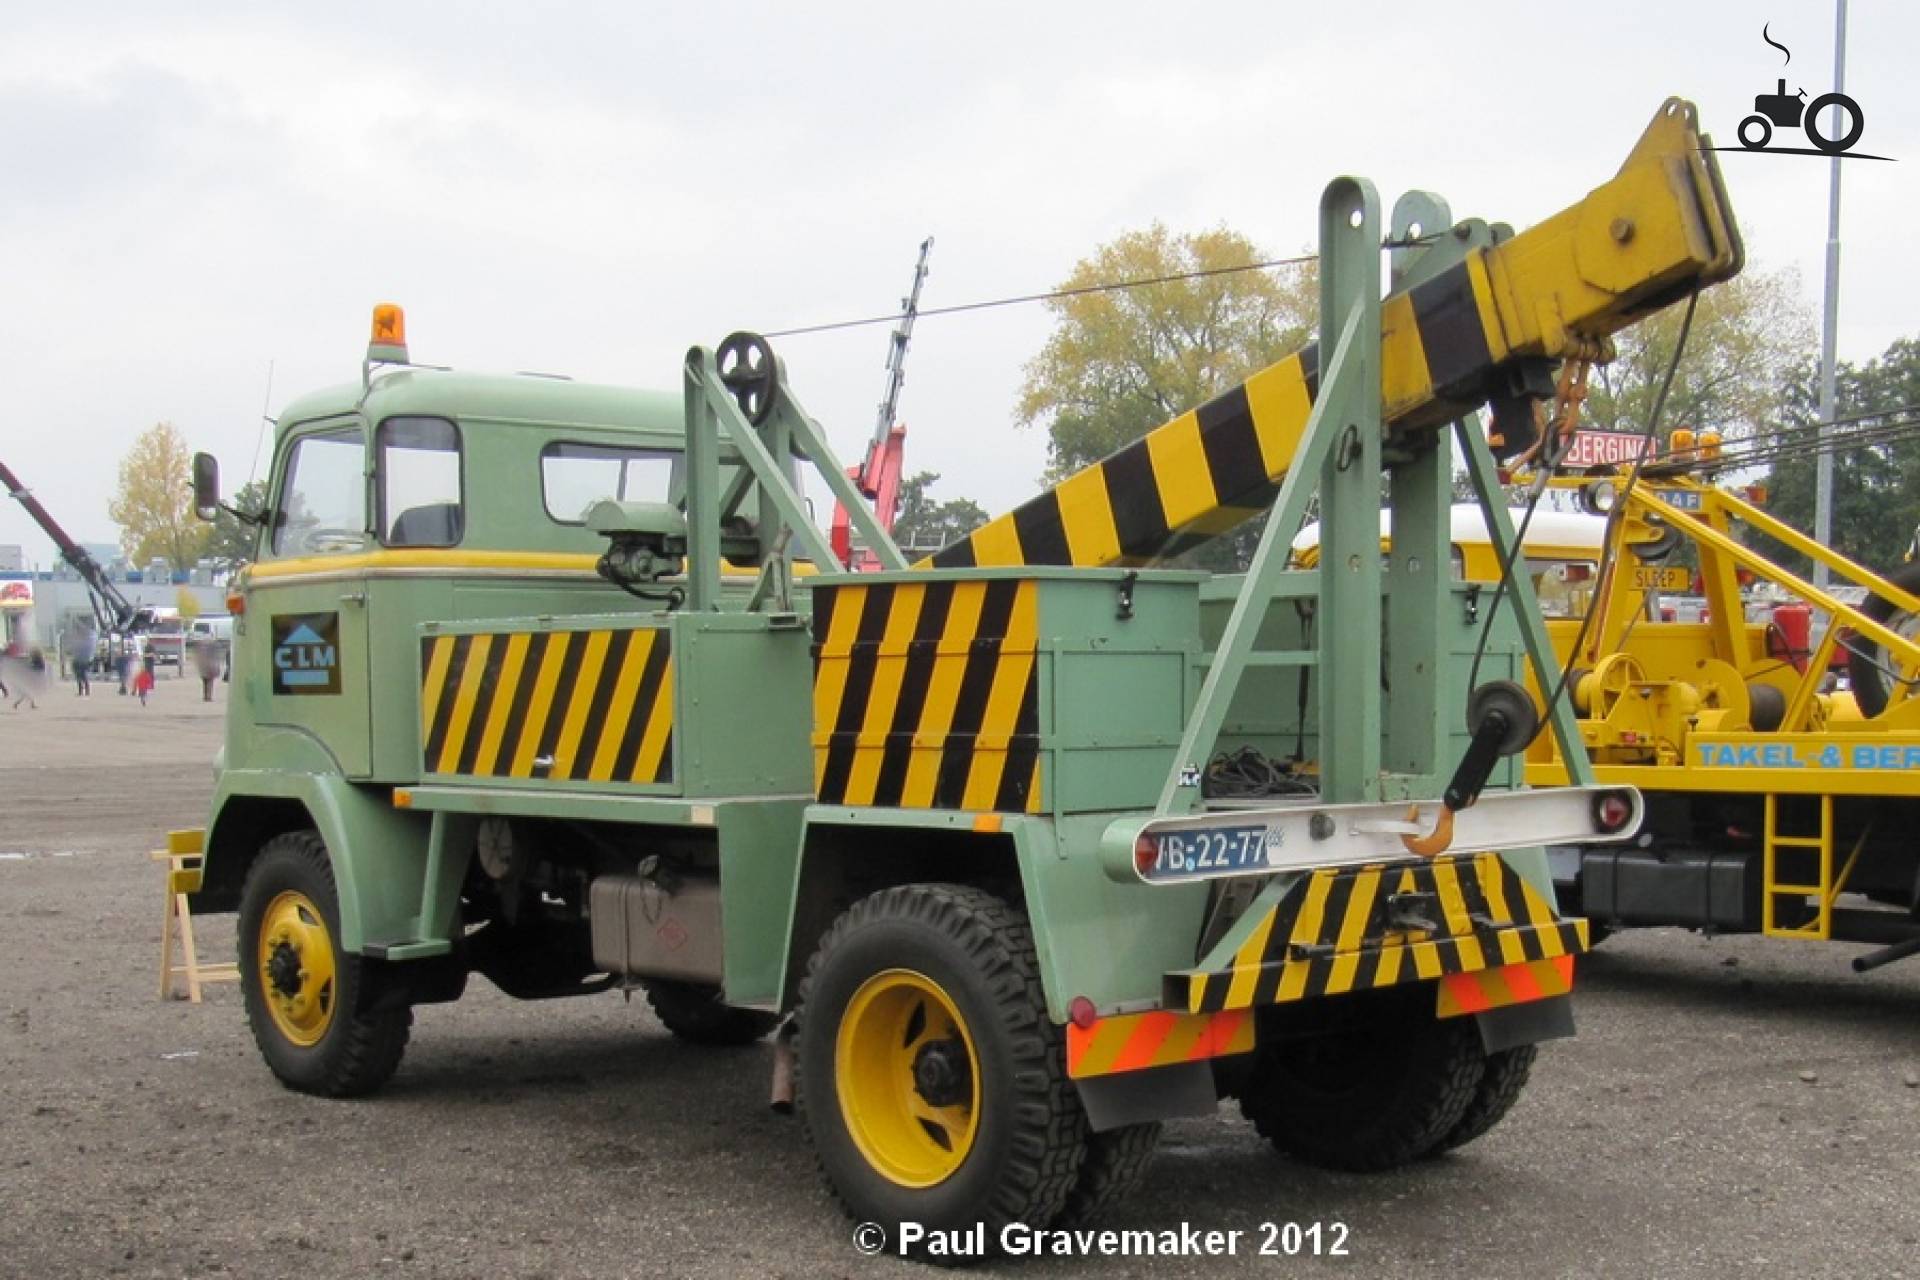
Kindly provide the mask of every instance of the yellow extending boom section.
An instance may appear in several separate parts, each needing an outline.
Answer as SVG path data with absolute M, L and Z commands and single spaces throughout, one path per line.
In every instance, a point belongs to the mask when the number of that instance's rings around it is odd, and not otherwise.
M 1441 426 L 1484 404 L 1515 360 L 1576 355 L 1643 316 L 1739 272 L 1743 257 L 1735 220 L 1691 103 L 1669 98 L 1615 177 L 1575 205 L 1507 241 L 1469 252 L 1462 262 L 1389 298 L 1383 303 L 1381 364 L 1383 416 L 1400 431 Z M 987 524 L 915 567 L 1141 564 L 1178 553 L 1264 510 L 1297 451 L 1317 390 L 1318 350 L 1310 345 Z

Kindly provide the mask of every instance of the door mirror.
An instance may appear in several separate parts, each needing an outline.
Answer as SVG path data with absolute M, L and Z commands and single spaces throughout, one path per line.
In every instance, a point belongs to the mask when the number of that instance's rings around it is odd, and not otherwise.
M 194 454 L 192 472 L 194 503 L 197 516 L 204 521 L 211 521 L 216 518 L 220 505 L 218 463 L 214 455 L 204 452 Z

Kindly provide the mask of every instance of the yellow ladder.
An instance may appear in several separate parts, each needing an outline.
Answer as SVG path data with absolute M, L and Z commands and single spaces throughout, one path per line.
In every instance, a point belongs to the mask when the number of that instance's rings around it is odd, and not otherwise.
M 1779 830 L 1779 797 L 1771 792 L 1765 796 L 1763 915 L 1763 933 L 1768 936 L 1821 940 L 1830 940 L 1835 887 L 1833 874 L 1834 834 L 1834 799 L 1831 794 L 1821 795 L 1818 835 L 1782 835 Z M 1814 849 L 1818 855 L 1818 882 L 1812 884 L 1780 881 L 1780 849 Z M 1778 898 L 1792 898 L 1796 908 L 1803 908 L 1805 897 L 1815 898 L 1815 914 L 1803 924 L 1789 926 L 1779 923 Z
M 1765 799 L 1763 913 L 1763 933 L 1768 936 L 1830 941 L 1835 900 L 1844 889 L 1872 831 L 1871 821 L 1863 827 L 1836 879 L 1833 873 L 1834 837 L 1834 797 L 1830 794 L 1821 796 L 1819 835 L 1780 835 L 1778 828 L 1778 796 L 1769 793 Z M 1781 883 L 1777 851 L 1781 848 L 1813 849 L 1818 852 L 1818 884 Z M 1804 909 L 1806 897 L 1816 898 L 1815 916 L 1799 926 L 1781 926 L 1776 911 L 1776 897 L 1793 898 L 1798 909 Z

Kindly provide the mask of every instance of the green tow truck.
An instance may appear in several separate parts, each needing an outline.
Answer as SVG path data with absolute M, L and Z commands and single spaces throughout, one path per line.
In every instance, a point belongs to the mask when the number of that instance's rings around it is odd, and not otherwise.
M 913 566 L 871 520 L 765 341 L 745 333 L 688 354 L 680 394 L 409 367 L 402 315 L 382 306 L 359 382 L 301 398 L 282 411 L 255 559 L 234 591 L 233 692 L 194 908 L 236 912 L 246 1015 L 266 1064 L 290 1088 L 339 1097 L 374 1091 L 399 1067 L 415 1004 L 456 999 L 473 972 L 528 1000 L 642 987 L 668 1030 L 698 1044 L 741 1044 L 774 1033 L 773 1099 L 797 1106 L 827 1179 L 851 1216 L 936 1231 L 1082 1222 L 1140 1181 L 1162 1122 L 1234 1098 L 1277 1149 L 1334 1168 L 1381 1169 L 1468 1142 L 1500 1120 L 1524 1085 L 1538 1041 L 1572 1032 L 1568 995 L 1586 924 L 1557 916 L 1540 845 L 1628 837 L 1642 811 L 1632 788 L 1522 789 L 1516 758 L 1539 724 L 1519 663 L 1552 661 L 1525 575 L 1488 641 L 1479 588 L 1449 580 L 1446 538 L 1455 447 L 1510 545 L 1489 434 L 1522 440 L 1557 361 L 1604 346 L 1607 334 L 1739 270 L 1740 242 L 1690 105 L 1669 101 L 1615 179 L 1529 232 L 1453 217 L 1438 196 L 1409 192 L 1386 219 L 1369 183 L 1341 178 L 1322 197 L 1322 340 Z M 1226 578 L 1153 566 L 1261 510 L 1271 513 L 1250 571 Z M 805 505 L 804 465 L 847 507 L 883 571 L 843 574 Z M 1317 490 L 1325 548 L 1317 571 L 1286 570 L 1288 542 Z M 198 457 L 195 503 L 209 518 L 220 505 L 217 466 Z M 1381 471 L 1391 476 L 1393 553 L 1383 564 L 1377 518 Z

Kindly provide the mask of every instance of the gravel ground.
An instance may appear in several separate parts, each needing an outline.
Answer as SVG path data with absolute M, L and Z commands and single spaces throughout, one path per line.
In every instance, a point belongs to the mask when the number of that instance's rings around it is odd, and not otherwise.
M 203 706 L 192 682 L 163 680 L 151 706 L 54 690 L 38 709 L 0 712 L 0 1203 L 0 1273 L 9 1276 L 561 1277 L 911 1274 L 905 1262 L 862 1258 L 819 1182 L 796 1124 L 766 1110 L 769 1050 L 699 1051 L 672 1042 L 642 1007 L 614 997 L 518 1005 L 477 979 L 461 1003 L 420 1009 L 408 1058 L 391 1086 L 369 1102 L 323 1102 L 282 1091 L 255 1056 L 234 985 L 214 987 L 203 1006 L 156 999 L 160 874 L 146 856 L 169 827 L 201 823 L 224 705 Z M 1235 1114 L 1169 1125 L 1146 1192 L 1118 1216 L 1123 1228 L 1240 1231 L 1235 1257 L 1042 1260 L 982 1273 L 1178 1276 L 1287 1273 L 1305 1267 L 1448 1276 L 1752 1273 L 1856 1277 L 1919 1273 L 1920 963 L 1851 976 L 1851 948 L 1652 932 L 1617 938 L 1582 968 L 1579 1039 L 1546 1047 L 1529 1091 L 1504 1126 L 1461 1153 L 1382 1177 L 1330 1175 L 1276 1159 Z M 1257 1253 L 1264 1223 L 1343 1224 L 1348 1258 L 1295 1261 Z M 231 917 L 202 921 L 203 956 L 231 955 Z

